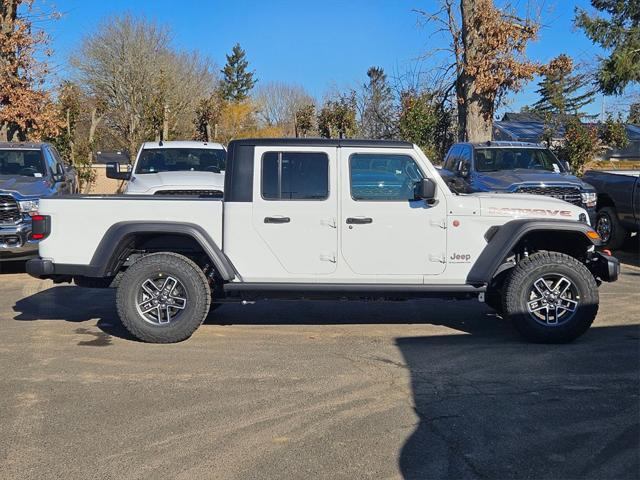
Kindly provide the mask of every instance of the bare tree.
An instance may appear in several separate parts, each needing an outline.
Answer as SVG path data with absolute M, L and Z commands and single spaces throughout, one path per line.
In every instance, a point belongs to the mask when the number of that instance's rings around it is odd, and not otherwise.
M 532 79 L 535 74 L 542 71 L 542 65 L 525 58 L 526 45 L 537 37 L 539 23 L 533 18 L 520 18 L 509 5 L 499 8 L 495 7 L 493 0 L 441 0 L 441 8 L 435 13 L 417 11 L 426 22 L 436 26 L 435 33 L 445 32 L 451 41 L 446 53 L 454 59 L 454 63 L 447 63 L 444 68 L 445 75 L 454 74 L 450 85 L 456 91 L 459 132 L 459 140 L 484 141 L 491 139 L 493 118 L 497 106 L 507 92 L 519 90 L 524 82 Z M 432 50 L 431 55 L 438 53 Z
M 95 32 L 84 39 L 78 54 L 71 58 L 71 63 L 75 68 L 78 83 L 85 86 L 91 96 L 102 100 L 106 107 L 105 124 L 122 138 L 123 146 L 133 153 L 142 141 L 160 138 L 161 133 L 166 138 L 173 134 L 182 137 L 190 136 L 193 129 L 193 120 L 199 100 L 208 97 L 215 86 L 215 76 L 211 63 L 194 53 L 179 52 L 171 47 L 171 35 L 167 28 L 145 20 L 126 15 L 108 19 Z
M 279 82 L 271 82 L 262 85 L 258 88 L 255 96 L 255 100 L 258 105 L 259 111 L 259 120 L 265 126 L 274 126 L 281 127 L 286 135 L 295 135 L 296 113 L 303 107 L 309 105 L 315 105 L 315 100 L 311 96 L 303 87 Z

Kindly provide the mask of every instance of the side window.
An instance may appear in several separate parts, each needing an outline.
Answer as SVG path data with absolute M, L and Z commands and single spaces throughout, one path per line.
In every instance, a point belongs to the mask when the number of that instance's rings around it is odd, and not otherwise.
M 51 146 L 50 148 L 57 163 L 59 163 L 63 168 L 65 171 L 67 166 L 65 161 L 59 153 L 57 149 L 55 147 Z
M 461 146 L 453 146 L 449 151 L 445 163 L 443 167 L 444 168 L 451 171 L 455 171 L 457 162 L 460 152 Z
M 262 197 L 266 200 L 323 200 L 329 197 L 329 160 L 327 154 L 319 152 L 298 153 L 294 152 L 266 152 L 262 158 L 262 182 L 261 187 Z
M 468 171 L 471 167 L 472 153 L 472 149 L 468 146 L 463 146 L 462 149 L 460 159 L 461 160 L 460 164 L 458 168 L 462 171 L 463 165 L 464 164 L 466 164 L 466 168 Z
M 351 193 L 352 198 L 357 201 L 396 201 L 413 200 L 415 186 L 424 176 L 413 159 L 406 155 L 380 154 L 352 154 L 349 160 Z
M 57 166 L 59 162 L 52 152 L 50 148 L 44 148 L 44 152 L 46 161 L 52 174 L 56 174 L 57 172 Z

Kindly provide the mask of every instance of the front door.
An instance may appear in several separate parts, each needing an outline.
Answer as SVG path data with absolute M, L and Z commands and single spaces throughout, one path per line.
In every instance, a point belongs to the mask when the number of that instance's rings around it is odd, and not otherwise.
M 336 161 L 337 149 L 332 147 L 311 149 L 306 147 L 304 152 L 296 152 L 294 147 L 256 148 L 255 161 L 256 188 L 260 192 L 254 192 L 253 211 L 253 228 L 282 268 L 279 273 L 273 272 L 276 277 L 281 276 L 285 280 L 289 278 L 307 278 L 311 281 L 315 276 L 329 274 L 335 271 L 337 259 L 337 193 L 334 188 L 337 183 Z
M 382 153 L 378 150 L 370 153 L 358 149 L 342 148 L 340 161 L 342 177 L 341 184 L 343 191 L 340 223 L 341 235 L 341 253 L 349 267 L 355 273 L 372 277 L 377 276 L 376 281 L 392 284 L 394 275 L 414 278 L 420 282 L 423 275 L 441 274 L 445 268 L 446 236 L 446 203 L 442 195 L 431 205 L 423 200 L 414 200 L 414 185 L 426 175 L 408 150 L 391 150 L 387 153 Z

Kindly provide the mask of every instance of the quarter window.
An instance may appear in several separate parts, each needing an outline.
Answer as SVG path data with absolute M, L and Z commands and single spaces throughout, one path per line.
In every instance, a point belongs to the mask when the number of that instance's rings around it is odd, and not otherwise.
M 350 171 L 351 193 L 352 198 L 357 201 L 396 201 L 411 200 L 415 198 L 414 192 L 416 184 L 424 177 L 412 157 L 405 155 L 363 154 L 355 154 L 350 157 Z
M 300 153 L 294 152 L 268 152 L 263 155 L 262 162 L 262 197 L 266 200 L 323 200 L 328 198 L 329 192 L 329 159 L 325 153 L 315 152 Z

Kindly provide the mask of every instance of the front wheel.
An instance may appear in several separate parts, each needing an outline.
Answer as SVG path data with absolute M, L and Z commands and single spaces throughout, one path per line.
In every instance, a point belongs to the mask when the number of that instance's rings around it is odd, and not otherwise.
M 122 276 L 117 292 L 117 306 L 119 315 L 124 326 L 133 336 L 142 341 L 154 343 L 172 343 L 181 341 L 190 337 L 206 318 L 211 301 L 211 291 L 206 277 L 201 268 L 191 260 L 181 255 L 166 252 L 146 255 L 129 267 Z
M 574 258 L 563 253 L 542 251 L 533 254 L 517 264 L 506 283 L 503 300 L 503 309 L 506 317 L 512 320 L 515 327 L 527 340 L 540 343 L 564 343 L 572 341 L 587 331 L 597 314 L 599 299 L 597 285 L 590 271 L 580 262 Z
M 611 207 L 602 207 L 597 213 L 595 224 L 595 229 L 600 236 L 605 247 L 615 250 L 622 246 L 628 234 L 626 230 L 619 221 L 615 209 Z

